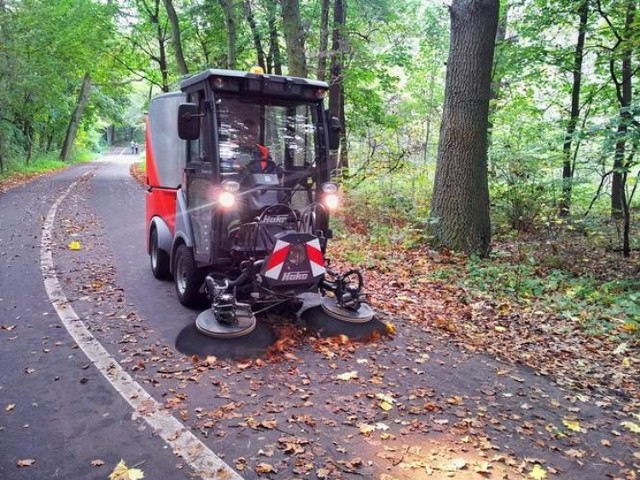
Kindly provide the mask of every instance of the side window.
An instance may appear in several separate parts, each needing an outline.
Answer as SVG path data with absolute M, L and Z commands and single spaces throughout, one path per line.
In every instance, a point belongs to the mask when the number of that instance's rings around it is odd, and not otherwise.
M 203 143 L 205 136 L 205 124 L 204 117 L 201 117 L 201 130 L 199 138 L 196 140 L 188 142 L 188 162 L 202 161 L 206 160 L 204 143 Z M 199 113 L 202 114 L 205 112 L 204 91 L 200 89 L 200 91 L 190 94 L 187 101 L 195 103 L 199 106 Z

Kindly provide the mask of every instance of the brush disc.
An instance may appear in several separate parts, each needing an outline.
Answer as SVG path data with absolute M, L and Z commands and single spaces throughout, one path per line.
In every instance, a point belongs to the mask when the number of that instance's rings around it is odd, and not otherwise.
M 246 312 L 238 312 L 236 317 L 237 321 L 233 324 L 225 324 L 218 321 L 215 317 L 211 308 L 210 308 L 199 314 L 196 320 L 196 327 L 199 332 L 205 335 L 216 338 L 235 338 L 247 335 L 255 329 L 256 325 L 256 318 L 250 311 Z

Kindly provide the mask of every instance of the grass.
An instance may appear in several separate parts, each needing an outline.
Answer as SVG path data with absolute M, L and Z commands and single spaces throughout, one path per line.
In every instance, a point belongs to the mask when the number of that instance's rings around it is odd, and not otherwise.
M 58 159 L 58 152 L 53 152 L 35 157 L 27 164 L 22 160 L 11 160 L 6 163 L 4 171 L 0 175 L 0 187 L 5 186 L 11 186 L 22 183 L 23 181 L 66 168 L 72 165 L 91 161 L 96 158 L 97 154 L 86 150 L 78 150 L 69 162 L 64 162 Z

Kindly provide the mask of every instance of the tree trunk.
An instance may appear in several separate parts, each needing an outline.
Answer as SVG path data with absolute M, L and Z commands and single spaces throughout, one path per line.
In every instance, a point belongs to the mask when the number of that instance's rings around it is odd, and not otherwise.
M 454 0 L 450 8 L 451 28 L 451 40 L 446 74 L 445 95 L 431 213 L 435 220 L 434 229 L 435 239 L 439 246 L 470 253 L 474 252 L 484 256 L 489 252 L 491 237 L 487 165 L 487 137 L 489 102 L 491 91 L 491 74 L 499 10 L 499 0 Z
M 63 161 L 68 161 L 71 157 L 72 150 L 75 140 L 78 128 L 80 124 L 84 111 L 90 97 L 91 77 L 89 73 L 86 73 L 83 78 L 76 106 L 70 119 L 59 158 Z
M 174 48 L 179 72 L 182 75 L 188 75 L 188 69 L 184 57 L 182 47 L 179 20 L 173 5 L 172 0 L 164 0 L 164 4 L 168 15 L 172 30 Z
M 499 68 L 500 60 L 499 49 L 494 57 L 492 70 L 491 93 L 489 109 L 488 138 L 488 145 L 491 147 L 493 126 L 493 118 L 497 110 L 497 100 L 499 97 L 500 91 L 500 87 L 502 79 L 501 72 Z M 508 20 L 509 5 L 508 3 L 503 6 L 503 11 L 499 19 L 496 35 L 496 50 L 505 42 Z
M 266 0 L 266 4 L 268 15 L 269 37 L 269 52 L 268 72 L 278 75 L 282 75 L 282 58 L 279 45 L 277 25 L 276 26 L 277 16 L 277 10 L 274 0 Z
M 244 0 L 244 13 L 251 30 L 254 44 L 256 50 L 258 65 L 266 72 L 267 70 L 264 51 L 259 31 L 258 31 L 254 16 L 251 7 L 251 0 Z
M 633 74 L 632 63 L 632 48 L 631 41 L 635 12 L 635 0 L 628 0 L 624 34 L 625 44 L 622 59 L 622 83 L 617 82 L 613 77 L 616 86 L 620 107 L 619 120 L 614 158 L 612 182 L 611 203 L 611 216 L 620 219 L 626 215 L 626 197 L 625 193 L 626 183 L 626 171 L 628 167 L 625 162 L 626 140 L 629 125 L 633 119 L 630 109 L 632 98 L 632 78 Z M 613 75 L 614 69 L 611 69 Z
M 236 69 L 236 38 L 237 40 L 236 21 L 234 11 L 233 0 L 219 0 L 224 13 L 227 30 L 227 68 L 232 69 Z
M 288 62 L 288 75 L 298 77 L 307 77 L 307 67 L 305 49 L 305 37 L 300 15 L 298 0 L 280 0 L 282 9 L 282 28 L 286 46 Z
M 589 9 L 589 0 L 584 0 L 579 9 L 579 22 L 578 37 L 576 47 L 574 54 L 573 83 L 571 93 L 571 108 L 569 121 L 563 145 L 563 151 L 562 196 L 560 204 L 559 212 L 561 216 L 567 216 L 570 212 L 573 174 L 572 157 L 572 148 L 573 138 L 580 113 L 580 98 L 582 67 L 584 55 L 584 47 Z
M 344 50 L 344 30 L 346 18 L 346 0 L 335 0 L 332 37 L 330 85 L 329 96 L 329 109 L 332 116 L 341 119 L 342 130 L 341 135 L 342 142 L 341 150 L 346 152 L 346 119 L 344 118 L 342 65 Z M 338 164 L 338 152 L 332 152 L 332 163 L 339 168 L 347 169 L 348 165 L 342 164 L 343 160 L 347 160 L 347 155 L 340 155 L 340 161 Z
M 320 29 L 319 46 L 318 56 L 317 79 L 322 81 L 326 81 L 327 56 L 328 40 L 328 24 L 329 14 L 330 0 L 322 0 Z

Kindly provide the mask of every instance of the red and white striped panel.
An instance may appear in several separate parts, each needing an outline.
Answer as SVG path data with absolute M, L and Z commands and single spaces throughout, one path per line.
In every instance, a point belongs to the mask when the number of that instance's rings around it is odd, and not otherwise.
M 277 280 L 279 277 L 281 271 L 290 249 L 290 244 L 281 240 L 277 240 L 273 252 L 268 261 L 265 272 L 265 276 Z
M 321 249 L 319 240 L 317 238 L 306 243 L 306 248 L 307 254 L 309 259 L 313 277 L 316 277 L 325 273 L 326 271 L 324 264 L 324 258 Z

